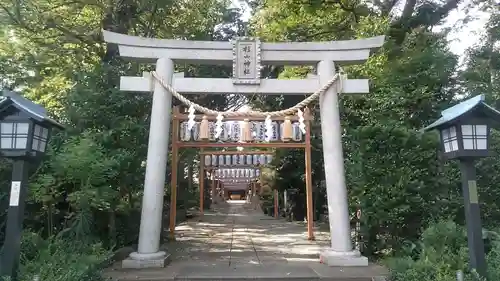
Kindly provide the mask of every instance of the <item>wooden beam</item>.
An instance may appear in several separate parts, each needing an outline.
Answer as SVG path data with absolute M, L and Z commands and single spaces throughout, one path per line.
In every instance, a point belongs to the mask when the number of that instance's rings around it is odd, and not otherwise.
M 172 147 L 171 168 L 172 166 L 171 175 L 171 192 L 170 213 L 169 224 L 170 238 L 172 241 L 175 240 L 175 234 L 177 203 L 177 188 L 178 166 L 179 161 L 178 156 L 178 146 L 175 144 L 179 143 L 177 139 L 179 127 L 179 121 L 174 119 L 172 130 Z M 177 106 L 174 110 L 178 110 Z
M 200 165 L 199 170 L 199 188 L 200 204 L 199 202 L 200 208 L 200 215 L 203 215 L 204 213 L 204 184 L 205 174 L 204 163 L 203 159 L 200 159 L 199 164 Z M 203 151 L 203 148 L 200 148 L 200 151 Z
M 305 151 L 305 173 L 306 195 L 306 210 L 307 226 L 308 240 L 315 240 L 314 229 L 313 231 L 314 217 L 313 195 L 312 188 L 313 188 L 312 183 L 312 176 L 311 143 L 311 128 L 309 120 L 306 124 L 306 129 L 305 144 L 306 142 Z M 306 109 L 306 114 L 308 115 L 310 114 L 309 109 Z
M 294 79 L 290 80 L 276 79 L 261 79 L 260 85 L 234 85 L 232 79 L 228 78 L 183 78 L 174 76 L 172 85 L 176 91 L 182 94 L 235 94 L 252 95 L 256 94 L 279 95 L 305 95 L 312 94 L 323 86 L 319 83 L 319 79 L 316 77 L 309 79 Z M 139 92 L 151 92 L 152 82 L 150 77 L 138 77 L 122 76 L 120 79 L 120 90 L 124 91 Z M 342 82 L 343 86 L 342 94 L 362 94 L 369 93 L 369 83 L 368 79 L 347 79 Z
M 279 207 L 279 193 L 277 189 L 274 189 L 274 217 L 277 218 L 279 217 L 279 209 L 278 211 Z
M 287 143 L 283 142 L 261 143 L 220 143 L 198 142 L 178 142 L 178 147 L 187 148 L 185 147 L 202 148 L 216 148 L 243 147 L 266 148 L 305 148 L 305 142 L 291 142 Z

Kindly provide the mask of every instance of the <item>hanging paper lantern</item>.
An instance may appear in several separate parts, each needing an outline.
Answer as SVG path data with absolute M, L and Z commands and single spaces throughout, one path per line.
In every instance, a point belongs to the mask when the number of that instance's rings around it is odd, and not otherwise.
M 221 139 L 223 141 L 229 141 L 231 136 L 230 134 L 231 132 L 231 127 L 230 122 L 224 122 L 222 127 L 223 129 L 223 130 L 220 137 L 218 138 Z
M 290 119 L 287 115 L 283 123 L 283 131 L 281 137 L 283 141 L 288 141 L 292 139 L 292 134 L 293 134 L 292 130 L 293 130 L 292 124 Z
M 240 141 L 241 135 L 241 126 L 239 122 L 232 122 L 231 127 L 231 135 L 230 139 L 235 142 L 236 142 Z
M 210 166 L 211 164 L 211 156 L 209 155 L 205 155 L 204 158 L 204 165 L 206 166 Z
M 231 166 L 232 164 L 231 159 L 231 155 L 225 155 L 225 165 L 227 166 Z
M 254 165 L 258 165 L 259 163 L 259 155 L 253 155 L 253 161 L 252 161 Z
M 267 158 L 266 163 L 268 164 L 272 163 L 273 157 L 273 155 L 269 154 L 265 157 Z
M 254 178 L 255 176 L 255 170 L 253 169 L 249 169 L 249 176 L 250 178 Z
M 191 139 L 192 131 L 188 129 L 188 123 L 186 122 L 182 122 L 180 126 L 180 137 L 181 141 L 190 141 Z
M 302 140 L 302 135 L 303 135 L 301 130 L 300 127 L 299 123 L 295 122 L 297 123 L 293 123 L 292 128 L 292 140 L 296 142 L 298 142 Z
M 200 139 L 200 122 L 196 122 L 192 130 L 192 136 L 193 136 L 191 139 L 191 135 L 189 139 L 189 140 L 194 139 L 192 140 L 199 141 Z
M 246 165 L 252 165 L 252 155 L 246 155 Z
M 209 125 L 209 138 L 211 141 L 215 141 L 216 140 L 215 133 L 216 124 L 213 122 L 209 122 L 208 127 Z
M 255 170 L 256 177 L 259 177 L 260 175 L 260 170 L 258 169 Z
M 279 133 L 278 135 L 279 129 L 279 123 L 275 121 L 273 121 L 271 125 L 272 127 L 272 132 L 271 141 L 278 141 L 279 139 Z
M 234 165 L 238 165 L 238 155 L 232 155 L 232 164 Z
M 241 166 L 245 165 L 245 156 L 243 155 L 239 155 L 238 160 L 238 165 L 242 165 Z
M 212 166 L 217 166 L 217 156 L 215 155 L 211 155 L 211 162 Z
M 267 160 L 266 155 L 260 155 L 259 158 L 259 162 L 261 165 L 265 165 L 267 164 L 266 161 Z

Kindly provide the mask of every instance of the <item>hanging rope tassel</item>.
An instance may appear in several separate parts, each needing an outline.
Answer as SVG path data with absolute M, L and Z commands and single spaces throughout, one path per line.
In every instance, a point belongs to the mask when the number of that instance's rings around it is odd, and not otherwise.
M 289 116 L 286 116 L 284 120 L 283 129 L 283 133 L 282 137 L 283 141 L 290 141 L 292 138 L 293 134 L 293 130 L 291 121 Z
M 208 140 L 209 138 L 209 124 L 208 120 L 206 116 L 203 116 L 200 126 L 200 139 L 203 140 Z

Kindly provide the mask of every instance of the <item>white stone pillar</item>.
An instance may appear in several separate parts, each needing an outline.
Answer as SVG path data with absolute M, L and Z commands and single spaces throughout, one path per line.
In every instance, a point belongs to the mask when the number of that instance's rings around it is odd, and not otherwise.
M 347 194 L 344 165 L 342 142 L 342 136 L 343 132 L 340 121 L 338 89 L 336 85 L 334 85 L 319 98 L 323 151 L 325 175 L 329 220 L 331 239 L 331 248 L 327 249 L 320 254 L 320 258 L 322 262 L 331 266 L 359 266 L 368 265 L 368 260 L 360 255 L 359 251 L 354 251 L 352 246 Z M 326 84 L 335 75 L 335 66 L 333 61 L 321 61 L 318 65 L 318 73 L 321 85 Z
M 138 251 L 130 254 L 130 258 L 123 261 L 122 267 L 127 268 L 163 267 L 167 259 L 167 255 L 164 251 L 159 251 L 160 243 L 160 237 L 162 229 L 164 186 L 165 188 L 165 177 L 167 165 L 170 130 L 172 95 L 165 89 L 161 86 L 159 82 L 155 81 L 152 105 L 149 137 L 147 159 L 140 226 L 138 246 Z M 164 79 L 166 83 L 171 83 L 173 79 L 174 65 L 172 60 L 164 58 L 157 59 L 156 70 L 157 74 Z

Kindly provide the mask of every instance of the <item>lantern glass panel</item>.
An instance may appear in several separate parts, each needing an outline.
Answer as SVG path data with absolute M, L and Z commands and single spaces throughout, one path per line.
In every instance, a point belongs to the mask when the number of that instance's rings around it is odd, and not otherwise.
M 29 123 L 25 122 L 6 122 L 0 124 L 0 139 L 1 137 L 0 146 L 1 149 L 17 149 L 22 150 L 27 148 L 28 135 L 29 129 Z M 47 138 L 45 136 L 45 144 Z
M 458 149 L 458 141 L 456 128 L 455 126 L 442 130 L 442 139 L 444 147 L 445 152 L 450 152 L 459 150 Z
M 48 134 L 48 129 L 36 124 L 34 126 L 33 136 L 32 149 L 37 151 L 44 152 L 46 148 L 47 144 Z
M 487 142 L 488 130 L 487 125 L 461 125 L 464 150 L 487 150 Z

